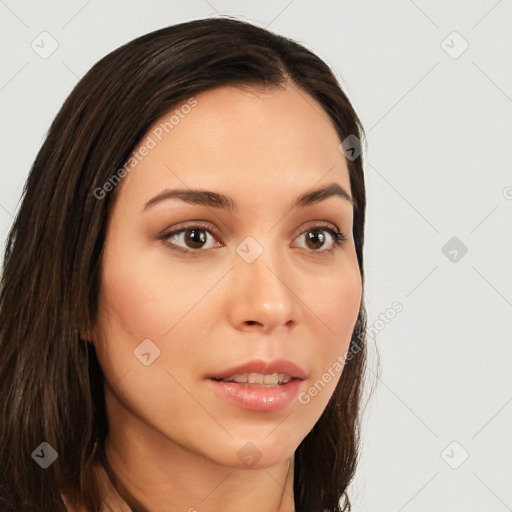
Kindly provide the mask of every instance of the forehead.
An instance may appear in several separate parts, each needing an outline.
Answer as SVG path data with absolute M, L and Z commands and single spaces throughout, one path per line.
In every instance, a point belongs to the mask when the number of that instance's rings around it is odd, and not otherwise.
M 345 158 L 338 148 L 340 141 L 330 117 L 316 100 L 297 87 L 289 86 L 285 89 L 259 89 L 223 87 L 203 92 L 177 105 L 154 123 L 134 152 L 139 159 L 134 167 L 123 180 L 123 195 L 138 203 L 149 195 L 160 192 L 164 187 L 207 188 L 227 193 L 233 197 L 244 196 L 248 200 L 255 201 L 264 197 L 274 197 L 275 192 L 284 189 L 293 197 L 323 182 L 339 182 L 350 194 L 350 182 Z

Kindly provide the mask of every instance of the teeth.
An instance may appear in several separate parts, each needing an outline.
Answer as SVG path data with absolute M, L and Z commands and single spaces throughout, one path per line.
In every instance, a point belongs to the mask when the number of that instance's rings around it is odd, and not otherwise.
M 277 374 L 273 374 L 271 375 L 265 375 L 263 378 L 263 384 L 270 385 L 277 385 L 279 380 L 279 378 Z
M 265 377 L 261 374 L 258 374 L 252 373 L 248 375 L 248 382 L 251 384 L 263 384 L 264 378 Z
M 227 382 L 244 383 L 253 384 L 263 386 L 275 386 L 284 384 L 293 379 L 290 376 L 283 373 L 276 373 L 269 375 L 260 374 L 256 373 L 244 373 L 242 374 L 235 374 L 222 380 L 223 382 Z

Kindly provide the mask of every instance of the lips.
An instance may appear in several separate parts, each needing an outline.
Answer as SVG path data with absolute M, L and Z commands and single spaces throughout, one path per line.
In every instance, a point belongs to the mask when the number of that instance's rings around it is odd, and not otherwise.
M 279 359 L 271 361 L 260 360 L 254 360 L 234 366 L 213 374 L 209 376 L 210 379 L 217 380 L 221 380 L 226 379 L 238 374 L 260 374 L 264 375 L 283 374 L 294 379 L 305 380 L 307 376 L 304 370 L 294 363 L 290 361 L 282 359 Z

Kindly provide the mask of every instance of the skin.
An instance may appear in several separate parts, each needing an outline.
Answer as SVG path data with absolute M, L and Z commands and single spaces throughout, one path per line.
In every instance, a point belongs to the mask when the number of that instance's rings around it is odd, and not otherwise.
M 303 209 L 292 207 L 293 199 L 317 186 L 338 182 L 350 195 L 350 180 L 344 155 L 337 149 L 340 141 L 330 119 L 313 98 L 289 85 L 285 90 L 260 90 L 223 87 L 196 95 L 198 105 L 173 128 L 121 182 L 108 225 L 102 265 L 100 312 L 94 332 L 89 333 L 106 378 L 105 392 L 109 430 L 105 448 L 111 466 L 122 484 L 149 511 L 293 512 L 293 452 L 319 419 L 340 377 L 340 372 L 305 406 L 296 400 L 279 412 L 254 412 L 232 405 L 211 391 L 207 376 L 251 359 L 290 359 L 309 375 L 301 385 L 301 392 L 309 389 L 348 347 L 361 302 L 361 279 L 352 234 L 353 210 L 350 202 L 335 196 Z M 241 206 L 238 213 L 170 198 L 142 211 L 146 203 L 165 189 L 201 188 L 229 195 Z M 179 229 L 186 220 L 208 222 L 205 246 L 187 244 L 187 231 L 166 243 L 157 238 L 160 233 Z M 324 230 L 325 243 L 308 244 L 304 236 L 323 222 L 333 223 L 348 238 L 337 248 L 330 234 Z M 249 235 L 263 247 L 263 253 L 250 265 L 234 250 Z M 134 356 L 134 349 L 147 338 L 160 349 L 160 356 L 147 367 Z M 262 456 L 250 468 L 236 454 L 250 441 Z M 186 254 L 172 249 L 172 242 L 197 252 Z

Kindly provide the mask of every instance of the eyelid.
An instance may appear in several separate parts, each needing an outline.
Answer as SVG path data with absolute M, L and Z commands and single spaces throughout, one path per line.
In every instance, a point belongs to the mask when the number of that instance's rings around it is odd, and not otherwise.
M 306 232 L 315 230 L 328 231 L 333 239 L 333 244 L 330 249 L 314 251 L 314 250 L 307 251 L 312 254 L 331 254 L 336 251 L 337 248 L 341 249 L 342 245 L 350 238 L 342 232 L 334 223 L 327 221 L 311 221 L 301 227 L 292 238 L 295 240 Z
M 158 239 L 170 246 L 174 250 L 185 253 L 195 253 L 197 254 L 208 251 L 213 248 L 204 250 L 200 249 L 193 249 L 183 248 L 167 241 L 171 236 L 193 228 L 198 228 L 208 232 L 213 235 L 217 239 L 217 243 L 219 243 L 218 239 L 221 238 L 219 231 L 213 224 L 205 221 L 193 221 L 186 221 L 175 226 L 173 226 L 171 230 L 167 229 L 163 231 L 158 235 Z M 307 251 L 314 254 L 332 253 L 336 248 L 340 248 L 343 243 L 349 238 L 334 223 L 327 221 L 310 221 L 303 225 L 294 232 L 293 241 L 306 232 L 317 229 L 331 231 L 331 236 L 333 239 L 333 245 L 330 249 L 314 251 Z
M 168 237 L 172 234 L 183 231 L 189 229 L 196 228 L 200 228 L 206 231 L 210 231 L 217 236 L 220 236 L 220 234 L 216 227 L 212 224 L 208 222 L 204 221 L 187 221 L 178 224 L 169 229 L 167 228 L 157 235 L 159 238 Z
M 340 229 L 334 223 L 327 221 L 310 221 L 305 224 L 301 225 L 301 226 L 298 230 L 294 232 L 294 240 L 298 236 L 302 234 L 306 231 L 315 229 L 330 228 L 337 232 L 341 233 Z

